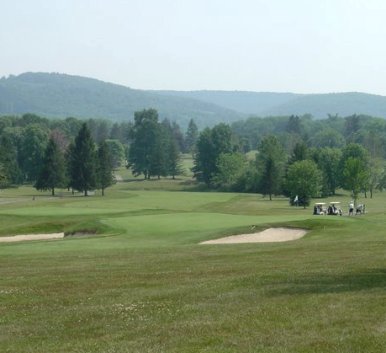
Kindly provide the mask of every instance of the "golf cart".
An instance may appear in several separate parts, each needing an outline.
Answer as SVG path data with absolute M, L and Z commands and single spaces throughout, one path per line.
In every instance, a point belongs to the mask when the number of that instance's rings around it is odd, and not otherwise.
M 330 215 L 338 215 L 342 216 L 343 213 L 340 204 L 341 203 L 337 201 L 333 201 L 329 203 L 329 206 L 327 210 L 327 214 Z
M 326 215 L 327 213 L 326 206 L 325 208 L 326 203 L 320 202 L 314 204 L 313 215 Z

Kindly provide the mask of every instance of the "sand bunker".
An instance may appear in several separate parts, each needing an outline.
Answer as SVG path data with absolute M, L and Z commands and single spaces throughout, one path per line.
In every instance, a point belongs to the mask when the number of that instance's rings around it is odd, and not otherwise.
M 0 242 L 15 242 L 22 241 L 39 240 L 43 240 L 60 239 L 64 237 L 64 233 L 54 233 L 50 234 L 40 234 L 20 235 L 10 236 L 4 237 L 0 237 Z
M 303 229 L 281 228 L 270 228 L 258 233 L 246 234 L 235 235 L 217 239 L 202 242 L 199 244 L 224 244 L 247 243 L 255 243 L 278 242 L 282 242 L 295 240 L 300 238 L 304 236 L 307 232 Z

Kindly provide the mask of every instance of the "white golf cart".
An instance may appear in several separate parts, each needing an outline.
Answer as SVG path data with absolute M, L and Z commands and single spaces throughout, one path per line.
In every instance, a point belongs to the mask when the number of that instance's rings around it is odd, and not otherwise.
M 338 215 L 342 216 L 343 213 L 340 204 L 340 202 L 336 201 L 332 201 L 331 203 L 330 201 L 327 211 L 327 215 Z
M 326 203 L 320 202 L 314 204 L 313 215 L 325 215 L 327 214 Z

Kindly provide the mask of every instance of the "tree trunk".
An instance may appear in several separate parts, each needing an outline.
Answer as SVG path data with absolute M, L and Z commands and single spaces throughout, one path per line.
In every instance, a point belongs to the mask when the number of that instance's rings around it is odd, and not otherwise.
M 55 196 L 55 191 L 53 187 L 52 190 L 52 196 Z
M 88 196 L 88 191 L 86 189 L 84 192 L 84 196 Z
M 101 189 L 102 193 L 102 196 L 106 195 L 104 193 L 104 188 Z

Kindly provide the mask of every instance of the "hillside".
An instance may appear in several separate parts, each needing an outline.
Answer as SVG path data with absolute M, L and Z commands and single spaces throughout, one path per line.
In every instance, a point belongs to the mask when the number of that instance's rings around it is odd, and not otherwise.
M 150 108 L 158 109 L 161 119 L 166 118 L 177 121 L 182 127 L 186 127 L 192 117 L 199 126 L 209 126 L 221 122 L 232 122 L 243 118 L 243 114 L 206 102 L 190 98 L 162 95 L 152 92 L 133 89 L 118 85 L 104 82 L 94 79 L 55 73 L 26 73 L 18 76 L 12 76 L 0 79 L 0 115 L 13 114 L 21 114 L 29 112 L 48 117 L 66 117 L 71 116 L 81 118 L 102 118 L 112 120 L 121 120 L 132 119 L 135 111 Z
M 158 93 L 196 99 L 221 106 L 250 115 L 267 116 L 299 115 L 310 114 L 316 118 L 325 118 L 330 114 L 334 115 L 337 114 L 342 117 L 355 114 L 362 114 L 386 118 L 386 97 L 384 96 L 353 92 L 347 93 L 311 94 L 278 93 L 262 92 L 227 91 L 157 91 Z
M 343 116 L 347 116 L 355 114 L 361 114 L 386 118 L 386 97 L 384 96 L 361 93 L 353 92 L 348 93 L 314 94 L 299 96 L 292 100 L 271 108 L 263 112 L 264 115 L 286 115 L 290 112 L 296 115 L 307 113 L 311 114 L 317 118 L 325 118 L 329 114 Z
M 194 119 L 199 127 L 212 126 L 220 122 L 230 123 L 244 119 L 250 115 L 259 116 L 297 115 L 310 114 L 317 118 L 326 118 L 328 114 L 344 116 L 355 114 L 362 114 L 386 118 L 386 97 L 362 93 L 307 94 L 231 91 L 151 91 L 139 90 L 84 77 L 53 73 L 25 73 L 18 76 L 12 76 L 0 79 L 0 115 L 13 114 L 33 113 L 48 117 L 57 117 L 100 118 L 117 121 L 133 119 L 134 112 L 140 110 L 148 108 L 154 108 L 158 110 L 161 119 L 167 118 L 178 122 L 182 128 L 186 128 L 190 119 Z
M 153 91 L 159 94 L 163 94 L 171 96 L 175 96 L 188 98 L 192 98 L 214 104 L 249 115 L 258 115 L 282 105 L 293 101 L 302 95 L 291 93 L 252 92 L 244 91 L 216 91 L 203 90 L 199 91 Z

